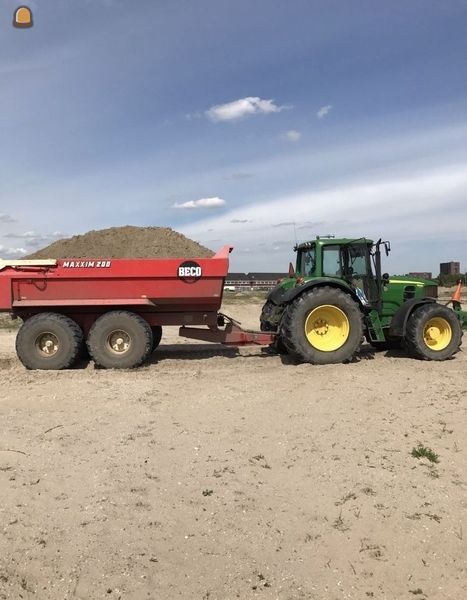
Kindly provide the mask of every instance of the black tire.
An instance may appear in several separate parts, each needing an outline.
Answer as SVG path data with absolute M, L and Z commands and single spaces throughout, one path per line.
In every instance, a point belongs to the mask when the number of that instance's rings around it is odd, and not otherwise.
M 91 327 L 87 340 L 87 346 L 89 353 L 96 365 L 106 368 L 133 368 L 140 365 L 148 356 L 151 351 L 153 342 L 151 328 L 147 322 L 137 314 L 126 311 L 111 311 L 99 317 Z
M 434 303 L 429 303 L 416 308 L 409 318 L 406 329 L 405 342 L 407 349 L 411 355 L 417 358 L 425 360 L 435 360 L 439 361 L 448 359 L 455 355 L 460 349 L 463 332 L 459 321 L 454 311 L 444 306 Z M 437 350 L 425 339 L 425 335 L 429 336 L 429 332 L 426 331 L 429 322 L 435 319 L 441 319 L 449 324 L 450 331 L 446 332 L 448 342 L 446 347 Z
M 151 352 L 155 351 L 159 345 L 162 337 L 162 327 L 158 325 L 151 327 L 153 339 Z
M 272 344 L 270 344 L 269 348 L 274 352 L 278 354 L 285 355 L 289 353 L 288 349 L 280 336 L 277 336 Z
M 295 299 L 287 308 L 284 314 L 280 329 L 281 338 L 291 355 L 304 362 L 315 364 L 326 364 L 339 363 L 351 360 L 360 347 L 363 334 L 362 314 L 359 307 L 348 294 L 338 289 L 325 286 L 323 287 L 315 288 Z M 328 306 L 338 310 L 338 314 L 344 313 L 348 323 L 347 337 L 343 336 L 344 342 L 338 347 L 329 351 L 324 351 L 314 346 L 309 340 L 305 331 L 308 316 L 317 308 Z M 325 332 L 329 331 L 329 325 L 326 321 L 321 328 Z
M 66 316 L 56 313 L 48 312 L 35 315 L 25 321 L 18 332 L 16 339 L 16 350 L 18 358 L 27 369 L 59 370 L 71 367 L 82 353 L 83 345 L 83 332 L 76 322 Z
M 260 331 L 274 331 L 278 328 L 272 324 L 269 320 L 272 310 L 273 306 L 274 306 L 272 302 L 266 301 L 262 308 L 260 319 Z

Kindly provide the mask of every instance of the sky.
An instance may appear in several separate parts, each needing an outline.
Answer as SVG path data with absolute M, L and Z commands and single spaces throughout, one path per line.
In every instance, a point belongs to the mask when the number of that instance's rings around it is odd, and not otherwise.
M 324 235 L 391 239 L 392 251 L 383 268 L 389 272 L 439 271 L 439 262 L 458 260 L 467 271 L 467 5 L 466 1 L 280 0 L 79 0 L 21 1 L 33 11 L 34 28 L 17 30 L 12 25 L 14 11 L 20 3 L 2 0 L 0 10 L 0 258 L 19 258 L 61 237 L 116 225 L 169 226 L 215 250 L 226 244 L 232 244 L 231 271 L 286 271 L 296 242 Z

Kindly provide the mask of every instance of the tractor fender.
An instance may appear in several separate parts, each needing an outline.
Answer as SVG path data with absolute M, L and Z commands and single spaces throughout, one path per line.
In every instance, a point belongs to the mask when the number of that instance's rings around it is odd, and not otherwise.
M 404 302 L 396 311 L 391 321 L 389 328 L 389 334 L 390 338 L 402 338 L 405 336 L 407 323 L 410 316 L 417 307 L 430 303 L 434 303 L 437 301 L 433 298 L 414 298 Z
M 363 304 L 353 289 L 344 283 L 335 280 L 323 278 L 318 278 L 298 286 L 284 290 L 279 287 L 274 289 L 268 296 L 268 300 L 277 305 L 286 305 L 292 302 L 295 298 L 313 288 L 326 286 L 339 289 L 349 294 L 362 309 L 368 308 Z

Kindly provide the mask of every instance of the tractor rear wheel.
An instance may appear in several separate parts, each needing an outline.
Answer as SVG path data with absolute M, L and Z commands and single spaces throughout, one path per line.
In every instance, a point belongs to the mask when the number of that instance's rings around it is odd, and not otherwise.
M 29 369 L 59 370 L 67 368 L 73 365 L 82 352 L 83 344 L 83 332 L 76 322 L 68 317 L 58 313 L 47 312 L 35 315 L 26 320 L 19 330 L 16 340 L 16 350 L 18 357 L 24 366 Z
M 260 330 L 264 332 L 277 331 L 277 325 L 274 325 L 269 319 L 271 315 L 274 310 L 274 305 L 271 301 L 267 301 L 263 306 L 260 318 Z M 272 350 L 279 354 L 287 354 L 288 350 L 283 341 L 280 335 L 277 335 L 274 342 L 269 346 Z
M 159 345 L 162 337 L 162 327 L 158 325 L 151 327 L 153 340 L 152 343 L 152 347 L 151 352 L 155 351 Z
M 140 365 L 148 356 L 152 349 L 153 341 L 151 328 L 147 322 L 137 314 L 126 311 L 111 311 L 100 316 L 91 327 L 87 340 L 87 345 L 89 353 L 97 365 L 106 368 L 132 368 Z
M 260 317 L 260 331 L 275 331 L 277 328 L 270 320 L 274 305 L 271 301 L 266 301 L 262 308 L 262 311 Z
M 284 314 L 280 330 L 282 340 L 291 354 L 302 361 L 314 364 L 322 364 L 339 363 L 351 360 L 360 347 L 363 333 L 362 315 L 359 307 L 348 294 L 338 289 L 326 286 L 313 289 L 295 299 L 287 308 Z
M 414 357 L 425 360 L 445 360 L 451 357 L 459 351 L 462 340 L 463 332 L 456 314 L 450 309 L 436 303 L 431 303 L 420 306 L 412 313 L 407 323 L 405 341 L 407 349 Z

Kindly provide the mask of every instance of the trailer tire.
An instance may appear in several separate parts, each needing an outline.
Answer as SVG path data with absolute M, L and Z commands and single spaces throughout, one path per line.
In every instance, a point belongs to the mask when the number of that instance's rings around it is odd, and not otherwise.
M 409 353 L 416 358 L 424 360 L 434 360 L 439 361 L 448 359 L 455 355 L 460 349 L 463 332 L 457 316 L 451 309 L 436 303 L 429 303 L 416 308 L 410 316 L 407 323 L 405 339 L 405 344 Z
M 58 370 L 70 368 L 82 354 L 83 346 L 83 332 L 76 322 L 64 315 L 57 313 L 47 312 L 32 316 L 25 321 L 18 332 L 16 339 L 16 350 L 18 358 L 27 369 Z
M 313 288 L 299 296 L 287 307 L 282 320 L 280 330 L 280 336 L 291 355 L 301 361 L 316 364 L 329 364 L 345 362 L 351 360 L 360 347 L 363 334 L 362 314 L 359 307 L 349 295 L 341 290 L 327 286 Z
M 162 327 L 158 325 L 151 327 L 152 333 L 152 339 L 153 337 L 151 353 L 152 352 L 154 352 L 158 347 L 160 343 L 162 336 Z
M 105 368 L 123 369 L 137 367 L 147 358 L 152 349 L 153 339 L 151 328 L 147 322 L 137 314 L 127 311 L 111 311 L 100 316 L 94 323 L 91 328 L 86 342 L 89 353 L 96 365 Z

